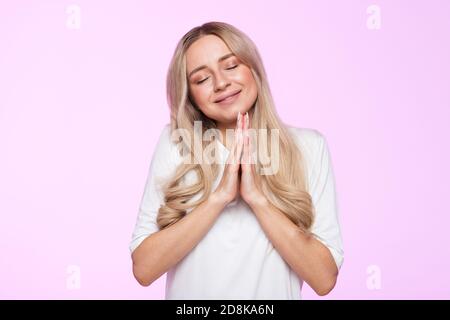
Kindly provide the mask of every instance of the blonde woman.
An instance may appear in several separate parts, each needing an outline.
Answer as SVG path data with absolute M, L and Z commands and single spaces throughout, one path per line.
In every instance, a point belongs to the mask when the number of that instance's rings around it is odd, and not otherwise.
M 319 295 L 326 295 L 334 288 L 343 259 L 343 248 L 339 223 L 333 170 L 326 138 L 316 129 L 290 127 L 284 124 L 276 113 L 262 61 L 256 47 L 249 37 L 235 27 L 221 22 L 209 22 L 191 30 L 179 41 L 170 64 L 167 79 L 167 97 L 171 112 L 170 123 L 163 128 L 155 149 L 130 246 L 134 276 L 141 285 L 147 286 L 167 272 L 165 299 L 300 299 L 304 281 Z M 274 170 L 264 171 L 267 166 L 258 155 L 259 145 L 265 147 Z

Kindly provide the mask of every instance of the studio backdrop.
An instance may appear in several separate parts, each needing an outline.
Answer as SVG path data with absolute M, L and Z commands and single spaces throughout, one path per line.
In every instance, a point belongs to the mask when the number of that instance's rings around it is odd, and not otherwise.
M 209 21 L 225 21 L 245 32 L 257 45 L 266 69 L 271 92 L 280 118 L 291 126 L 316 129 L 326 136 L 333 164 L 345 255 L 336 286 L 329 295 L 320 298 L 305 283 L 303 290 L 303 299 L 449 299 L 450 187 L 449 121 L 450 117 L 450 1 L 350 1 L 176 1 L 1 1 L 0 10 L 0 299 L 164 299 L 165 275 L 148 287 L 141 287 L 133 276 L 129 246 L 151 159 L 160 133 L 170 121 L 166 92 L 166 76 L 175 45 L 187 30 Z

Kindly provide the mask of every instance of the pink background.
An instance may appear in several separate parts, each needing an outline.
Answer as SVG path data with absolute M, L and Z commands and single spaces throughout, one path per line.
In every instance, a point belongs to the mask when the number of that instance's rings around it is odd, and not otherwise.
M 317 297 L 306 284 L 303 293 L 305 299 L 450 299 L 450 237 L 449 170 L 450 68 L 450 1 L 237 1 L 231 0 L 225 3 L 206 1 L 167 1 L 158 3 L 139 1 L 74 1 L 81 9 L 81 29 L 71 29 L 66 26 L 68 1 L 2 1 L 0 8 L 0 298 L 17 299 L 158 299 L 164 297 L 164 276 L 148 288 L 140 287 L 133 277 L 128 247 L 154 146 L 162 128 L 169 120 L 165 91 L 165 78 L 169 62 L 177 41 L 192 27 L 214 20 L 231 23 L 249 35 L 260 50 L 280 117 L 290 125 L 314 128 L 325 134 L 330 146 L 335 170 L 345 250 L 345 260 L 336 288 L 327 297 Z M 381 30 L 370 30 L 366 24 L 369 15 L 366 10 L 373 3 L 381 9 Z M 69 265 L 80 267 L 80 287 L 73 289 L 66 286 Z M 379 268 L 379 288 L 368 286 L 372 264 Z

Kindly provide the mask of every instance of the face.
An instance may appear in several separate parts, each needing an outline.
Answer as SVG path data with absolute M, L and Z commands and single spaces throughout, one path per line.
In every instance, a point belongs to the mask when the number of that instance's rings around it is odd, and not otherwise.
M 257 86 L 250 69 L 239 60 L 237 56 L 234 56 L 225 43 L 218 37 L 214 35 L 206 35 L 194 42 L 189 48 L 186 53 L 187 73 L 190 94 L 195 103 L 208 118 L 215 120 L 220 129 L 235 127 L 238 112 L 245 113 L 252 107 L 256 100 L 257 96 Z M 237 92 L 239 93 L 225 100 L 220 100 Z

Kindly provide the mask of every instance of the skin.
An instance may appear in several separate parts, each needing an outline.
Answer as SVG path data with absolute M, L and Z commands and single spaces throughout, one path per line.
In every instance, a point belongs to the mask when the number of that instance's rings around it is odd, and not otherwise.
M 256 173 L 255 166 L 249 159 L 254 147 L 248 137 L 248 132 L 250 120 L 247 111 L 251 109 L 257 97 L 257 87 L 249 68 L 241 64 L 237 68 L 226 70 L 240 62 L 234 57 L 221 62 L 217 59 L 230 52 L 225 43 L 217 36 L 204 36 L 192 44 L 186 53 L 188 74 L 199 66 L 207 64 L 208 68 L 196 73 L 189 80 L 190 93 L 195 102 L 205 115 L 215 120 L 220 130 L 235 129 L 237 134 L 232 144 L 229 156 L 226 162 L 222 178 L 217 188 L 206 201 L 195 208 L 187 215 L 176 223 L 147 237 L 134 251 L 132 255 L 134 276 L 141 285 L 148 286 L 175 265 L 195 247 L 214 224 L 217 218 L 226 206 L 239 194 L 252 210 L 266 235 L 280 255 L 298 276 L 304 280 L 319 295 L 325 295 L 332 290 L 337 280 L 338 270 L 329 249 L 312 236 L 307 236 L 279 210 L 271 204 L 259 188 L 255 181 Z M 213 102 L 224 92 L 228 92 L 242 88 L 241 97 L 234 103 L 224 108 Z M 201 86 L 194 81 L 199 81 L 208 78 Z
M 235 129 L 238 112 L 245 113 L 251 109 L 257 99 L 258 89 L 250 68 L 241 62 L 237 56 L 232 56 L 222 61 L 218 62 L 219 59 L 225 55 L 232 53 L 226 44 L 218 37 L 214 35 L 206 35 L 194 42 L 189 48 L 186 53 L 187 72 L 189 87 L 189 92 L 195 103 L 207 117 L 216 121 L 217 126 L 220 130 L 225 140 L 225 129 Z M 232 105 L 222 106 L 214 102 L 217 98 L 225 93 L 233 92 L 236 90 L 242 90 L 238 99 Z M 192 71 L 198 67 L 205 65 L 208 67 L 190 75 Z

